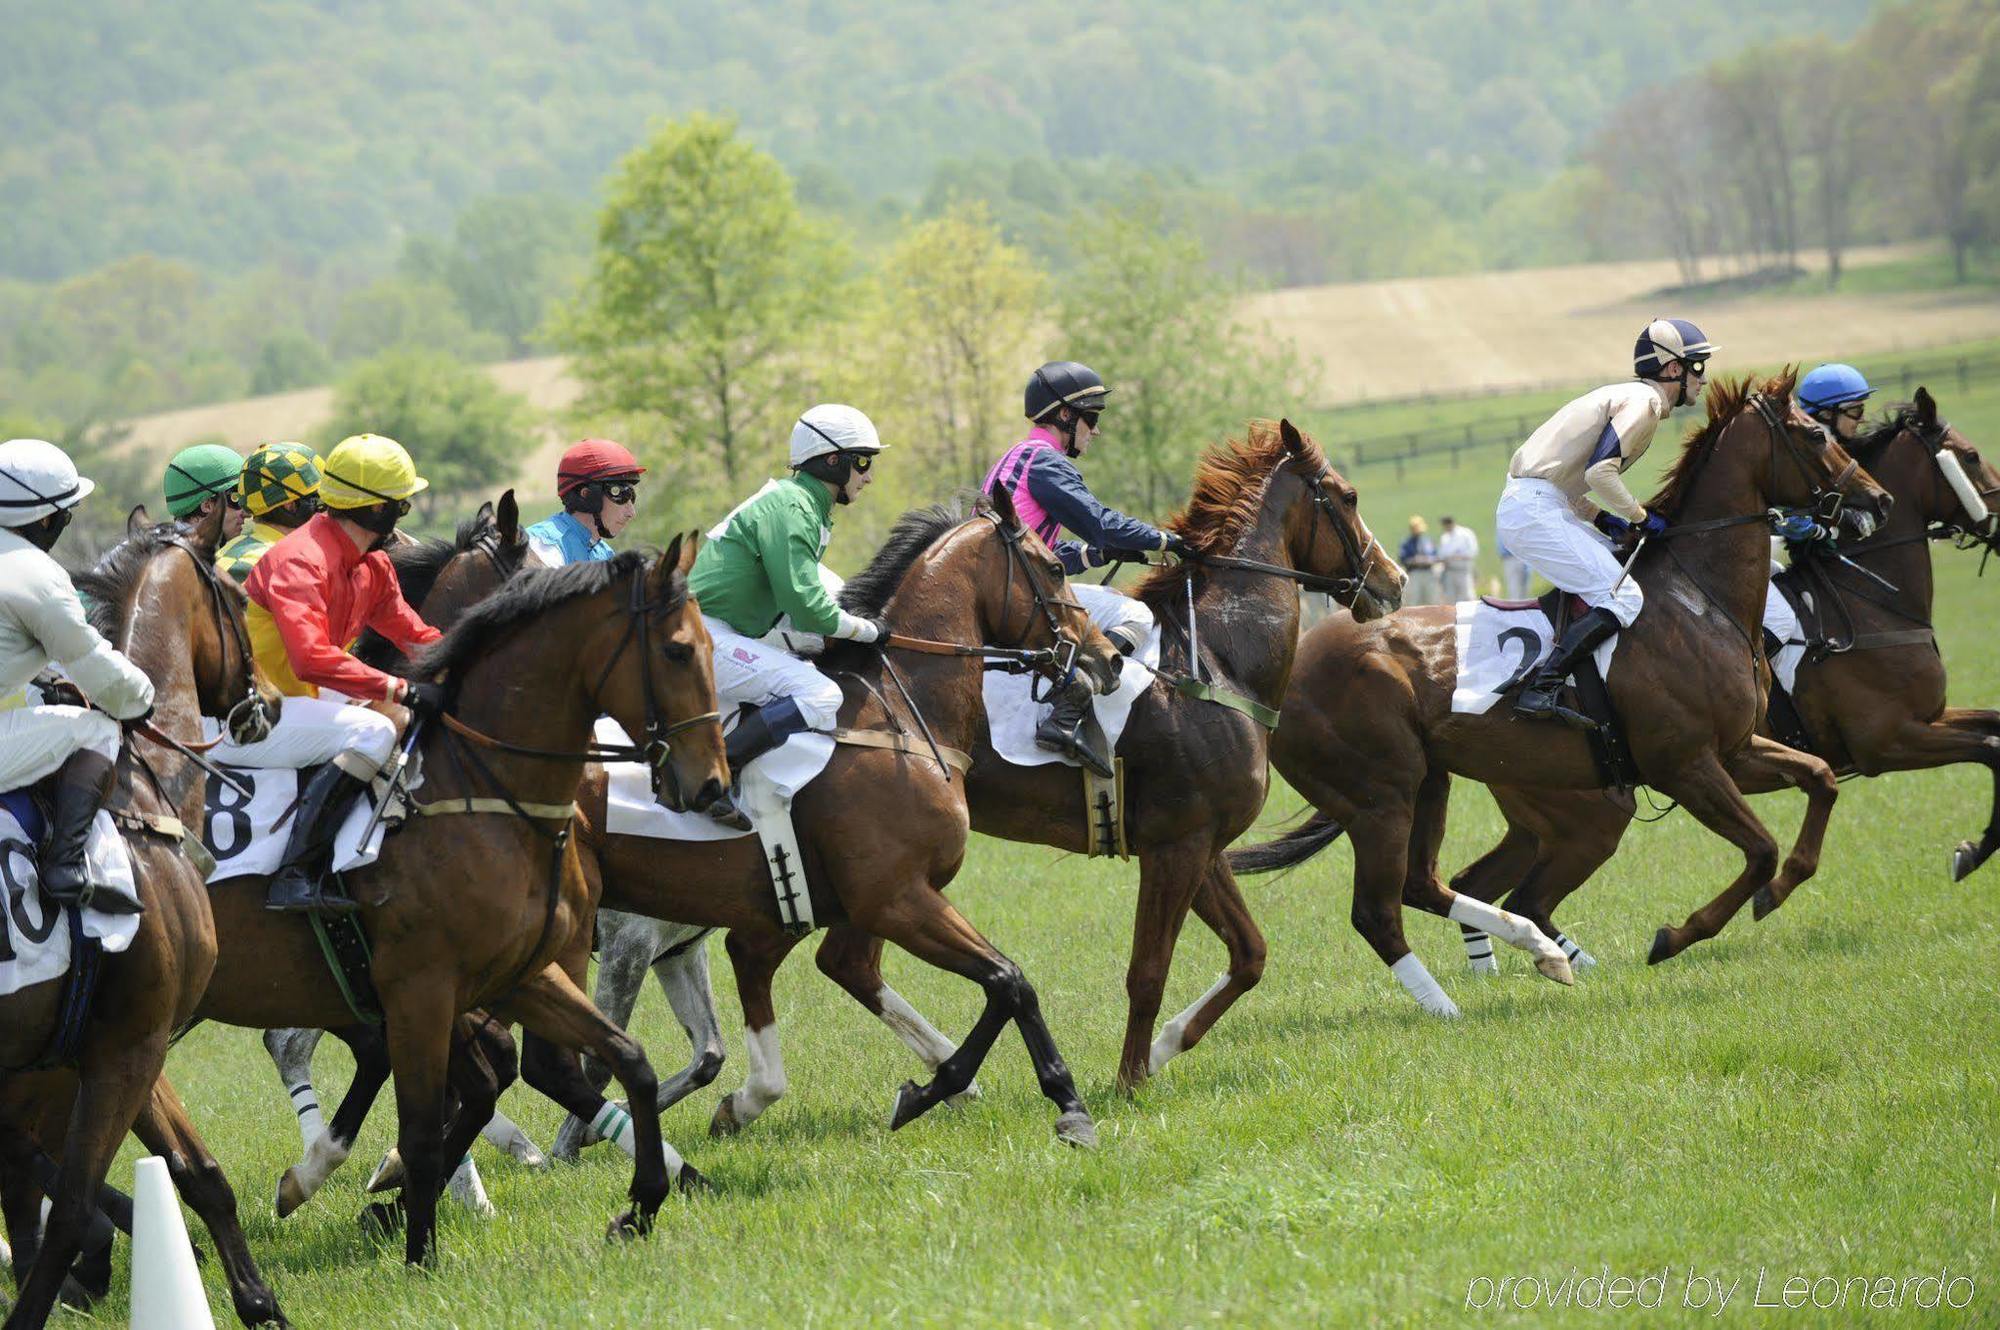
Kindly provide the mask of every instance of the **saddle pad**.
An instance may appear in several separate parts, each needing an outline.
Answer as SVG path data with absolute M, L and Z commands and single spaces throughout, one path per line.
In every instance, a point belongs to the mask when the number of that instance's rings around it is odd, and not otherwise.
M 35 843 L 9 806 L 0 805 L 0 996 L 62 977 L 71 965 L 70 929 L 62 925 L 62 912 L 41 890 L 35 859 Z M 99 811 L 86 844 L 86 859 L 98 891 L 115 892 L 137 901 L 128 849 L 107 813 Z M 136 914 L 108 914 L 89 908 L 83 914 L 84 935 L 99 940 L 105 953 L 118 953 L 128 948 L 143 918 Z
M 998 757 L 1015 765 L 1034 766 L 1055 763 L 1078 766 L 1065 755 L 1040 749 L 1035 742 L 1035 729 L 1052 708 L 1047 700 L 1037 703 L 1031 699 L 1031 675 L 988 671 L 983 677 L 983 692 L 991 744 Z M 1135 701 L 1152 685 L 1153 675 L 1128 661 L 1113 693 L 1093 697 L 1094 717 L 1105 735 L 1110 752 L 1114 755 Z M 1137 660 L 1157 669 L 1161 653 L 1161 639 L 1157 625 L 1138 651 Z
M 1791 634 L 1785 637 L 1777 651 L 1769 653 L 1769 662 L 1776 678 L 1787 694 L 1795 694 L 1797 671 L 1807 649 L 1803 624 L 1812 621 L 1813 611 L 1809 593 L 1795 586 L 1789 578 L 1775 575 L 1766 596 L 1779 597 L 1790 610 L 1794 621 L 1790 626 Z M 1767 606 L 1765 627 L 1769 628 L 1772 615 Z
M 703 813 L 674 812 L 655 801 L 648 770 L 641 762 L 608 763 L 607 832 L 664 840 L 699 841 L 731 839 L 754 834 L 722 825 Z M 754 791 L 760 798 L 746 798 L 739 806 L 755 820 L 754 808 L 772 802 L 786 805 L 828 765 L 836 744 L 830 736 L 812 731 L 791 736 L 779 747 L 753 760 L 741 776 L 746 796 Z M 601 743 L 621 744 L 629 742 L 620 726 L 606 717 L 598 720 L 596 736 Z
M 1507 692 L 1525 681 L 1535 668 L 1554 651 L 1551 624 L 1540 608 L 1501 609 L 1481 600 L 1458 601 L 1455 636 L 1457 664 L 1451 709 L 1454 713 L 1485 714 Z M 1614 650 L 1622 635 L 1613 635 L 1593 652 L 1600 676 L 1607 679 Z
M 289 813 L 309 772 L 286 768 L 223 768 L 253 791 L 247 799 L 241 791 L 212 778 L 207 782 L 201 839 L 217 863 L 207 880 L 212 883 L 245 876 L 267 876 L 277 871 L 292 827 Z M 335 837 L 333 871 L 349 872 L 374 863 L 388 830 L 388 819 L 378 823 L 367 848 L 358 844 L 373 815 L 374 794 L 358 798 Z M 422 782 L 414 775 L 405 785 L 412 790 Z

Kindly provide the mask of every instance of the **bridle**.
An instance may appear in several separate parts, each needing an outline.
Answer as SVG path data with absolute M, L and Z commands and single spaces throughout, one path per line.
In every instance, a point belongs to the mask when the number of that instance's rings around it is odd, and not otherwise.
M 1383 549 L 1372 531 L 1364 548 L 1322 487 L 1332 468 L 1323 460 L 1310 475 L 1300 472 L 1313 505 L 1313 526 L 1308 548 L 1315 546 L 1322 517 L 1330 524 L 1347 559 L 1350 572 L 1347 576 L 1331 577 L 1291 567 L 1229 555 L 1192 553 L 1186 562 L 1209 567 L 1254 572 L 1294 581 L 1304 590 L 1322 592 L 1350 610 L 1365 588 L 1367 579 Z M 1304 462 L 1295 453 L 1281 460 L 1276 469 L 1280 470 L 1295 461 Z
M 1839 521 L 1845 504 L 1844 488 L 1860 470 L 1860 462 L 1850 454 L 1846 464 L 1831 481 L 1823 484 L 1815 478 L 1808 451 L 1796 436 L 1789 420 L 1764 393 L 1751 396 L 1750 403 L 1766 426 L 1771 448 L 1772 471 L 1775 476 L 1779 439 L 1783 440 L 1787 454 L 1812 492 L 1808 506 L 1814 516 L 1830 526 Z M 1814 421 L 1814 427 L 1821 435 L 1825 445 L 1839 441 L 1826 427 Z M 1868 522 L 1872 531 L 1873 521 L 1871 517 Z
M 1042 584 L 1032 568 L 1024 544 L 1025 527 L 1009 526 L 997 512 L 983 511 L 978 515 L 992 521 L 1008 554 L 1001 604 L 1002 620 L 994 635 L 1000 651 L 1025 654 L 1024 644 L 1038 612 L 1049 631 L 1054 647 L 1048 651 L 1029 688 L 1034 701 L 1067 689 L 1075 676 L 1082 642 L 1064 631 L 1056 611 L 1058 607 L 1088 614 L 1079 601 L 1059 598 Z M 1017 565 L 1035 603 L 1019 635 L 1009 641 L 1006 626 L 1011 619 L 1012 585 Z M 1035 697 L 1035 683 L 1046 683 L 1047 691 Z M 980 654 L 997 655 L 992 648 L 982 648 Z M 1018 663 L 1027 664 L 1021 656 L 1015 657 Z
M 257 687 L 252 644 L 242 615 L 230 598 L 233 593 L 225 587 L 212 564 L 182 536 L 176 534 L 167 537 L 165 542 L 184 552 L 193 563 L 207 591 L 218 639 L 225 649 L 233 641 L 241 664 L 245 694 L 230 707 L 223 720 L 224 733 L 232 737 L 251 734 L 267 738 L 273 724 L 269 709 Z M 199 751 L 205 751 L 220 742 L 220 738 L 205 745 L 189 745 Z

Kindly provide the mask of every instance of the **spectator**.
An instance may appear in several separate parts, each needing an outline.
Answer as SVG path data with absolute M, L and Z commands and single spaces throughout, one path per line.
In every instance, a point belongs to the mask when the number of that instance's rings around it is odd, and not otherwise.
M 1532 572 L 1525 562 L 1516 556 L 1503 544 L 1499 543 L 1496 536 L 1496 545 L 1501 565 L 1503 597 L 1512 600 L 1525 600 L 1530 599 Z
M 1479 551 L 1478 537 L 1470 529 L 1457 525 L 1453 516 L 1447 515 L 1441 519 L 1442 527 L 1435 550 L 1441 565 L 1441 598 L 1444 603 L 1450 604 L 1477 598 L 1476 561 Z
M 1436 602 L 1436 547 L 1427 534 L 1427 523 L 1419 514 L 1409 518 L 1409 534 L 1401 545 L 1398 558 L 1408 576 L 1402 603 L 1406 606 L 1426 605 Z

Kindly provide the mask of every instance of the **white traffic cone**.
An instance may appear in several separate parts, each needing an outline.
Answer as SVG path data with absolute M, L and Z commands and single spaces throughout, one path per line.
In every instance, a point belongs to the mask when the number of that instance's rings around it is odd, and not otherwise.
M 131 1325 L 134 1330 L 214 1330 L 214 1323 L 167 1164 L 157 1156 L 139 1159 L 135 1171 L 133 1236 L 131 1270 Z

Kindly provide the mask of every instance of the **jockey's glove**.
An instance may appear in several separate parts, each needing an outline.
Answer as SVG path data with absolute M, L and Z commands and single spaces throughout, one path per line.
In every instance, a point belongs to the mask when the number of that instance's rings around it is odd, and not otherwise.
M 1817 522 L 1810 514 L 1794 513 L 1783 516 L 1773 524 L 1773 531 L 1790 544 L 1806 544 L 1834 538 L 1834 533 Z
M 1647 537 L 1664 535 L 1668 529 L 1668 522 L 1663 516 L 1656 512 L 1648 511 L 1644 520 L 1638 524 L 1639 531 Z
M 429 681 L 409 681 L 401 703 L 415 714 L 427 718 L 434 717 L 445 711 L 446 691 L 442 684 Z
M 891 634 L 891 630 L 884 619 L 878 617 L 864 617 L 863 621 L 872 627 L 874 631 L 873 635 L 862 640 L 869 644 L 880 646 L 886 645 Z
M 1593 525 L 1602 533 L 1616 542 L 1628 536 L 1632 528 L 1632 524 L 1622 517 L 1607 511 L 1599 511 L 1593 519 Z
M 1186 540 L 1177 532 L 1169 530 L 1162 533 L 1163 538 L 1162 547 L 1165 551 L 1183 559 L 1192 557 L 1192 549 Z

